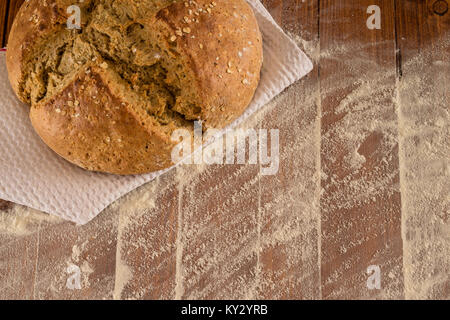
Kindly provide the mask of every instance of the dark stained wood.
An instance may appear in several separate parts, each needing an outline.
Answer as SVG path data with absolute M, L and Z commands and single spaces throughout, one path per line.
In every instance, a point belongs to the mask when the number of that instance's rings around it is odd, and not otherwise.
M 37 259 L 35 271 L 36 276 L 33 282 L 34 292 L 33 299 L 112 299 L 113 295 L 115 279 L 116 259 L 117 229 L 118 218 L 117 211 L 110 208 L 85 226 L 77 226 L 70 222 L 42 223 L 39 232 L 37 242 Z M 70 288 L 67 284 L 68 279 L 76 273 L 67 268 L 72 265 L 79 269 L 80 289 Z
M 193 177 L 187 177 L 178 182 L 183 181 L 180 208 L 181 217 L 180 244 L 178 248 L 180 256 L 177 284 L 176 298 L 187 299 L 222 299 L 255 297 L 253 288 L 257 285 L 258 250 L 256 245 L 258 241 L 258 186 L 257 182 L 258 170 L 257 166 L 222 165 L 208 166 L 204 171 Z
M 37 249 L 38 242 L 37 239 L 38 238 L 37 234 L 30 234 L 32 235 L 21 237 L 21 239 L 5 246 L 0 246 L 0 300 L 19 299 L 32 299 L 34 296 L 34 284 L 36 277 Z
M 396 0 L 396 21 L 398 45 L 398 52 L 401 57 L 401 78 L 399 82 L 400 110 L 403 120 L 403 129 L 405 133 L 402 140 L 403 147 L 401 151 L 404 158 L 405 173 L 402 177 L 405 187 L 401 194 L 404 199 L 404 237 L 405 281 L 408 285 L 405 289 L 407 299 L 450 299 L 450 261 L 448 257 L 448 232 L 440 227 L 449 224 L 448 174 L 434 169 L 438 163 L 445 168 L 448 164 L 449 149 L 448 144 L 448 116 L 450 101 L 450 14 L 449 10 L 450 0 L 406 1 Z M 431 146 L 425 149 L 418 147 L 424 145 Z M 439 125 L 439 118 L 445 125 Z M 448 182 L 443 188 L 443 180 Z
M 9 0 L 9 7 L 7 23 L 5 31 L 5 46 L 7 46 L 7 42 L 10 31 L 15 17 L 19 10 L 21 6 L 25 0 Z
M 5 47 L 5 38 L 6 40 L 5 34 L 6 24 L 8 17 L 8 10 L 9 0 L 4 0 L 0 2 L 0 46 L 1 48 Z
M 396 0 L 396 23 L 398 44 L 403 60 L 410 60 L 430 47 L 437 49 L 429 52 L 428 61 L 430 62 L 448 57 L 448 43 L 446 43 L 446 38 L 450 30 L 450 23 L 449 0 L 403 1 Z
M 257 298 L 269 299 L 320 299 L 320 259 L 319 254 L 320 214 L 318 200 L 320 189 L 316 172 L 319 167 L 320 137 L 320 124 L 317 120 L 320 107 L 318 99 L 309 99 L 319 93 L 318 71 L 318 60 L 314 62 L 314 70 L 306 77 L 286 90 L 286 95 L 276 106 L 262 117 L 259 127 L 263 129 L 278 129 L 280 136 L 280 168 L 276 175 L 261 176 L 259 181 L 260 195 L 259 213 L 260 227 L 259 282 Z M 315 61 L 314 53 L 319 44 L 318 23 L 318 1 L 280 1 L 268 0 L 263 2 L 283 28 L 292 35 L 300 37 L 310 44 L 306 51 Z M 311 96 L 299 95 L 294 100 L 295 92 L 308 91 Z
M 178 227 L 179 201 L 178 202 L 179 192 L 176 182 L 176 169 L 166 175 L 139 189 L 127 197 L 119 210 L 118 253 L 116 271 L 115 292 L 115 299 L 171 299 L 175 298 L 176 276 L 176 262 Z M 128 206 L 128 203 L 137 203 L 142 203 L 142 206 Z M 123 275 L 128 277 L 122 279 Z
M 322 183 L 323 191 L 321 201 L 322 226 L 321 231 L 321 271 L 322 297 L 326 299 L 403 298 L 401 215 L 398 164 L 398 144 L 390 142 L 396 139 L 397 122 L 395 110 L 395 71 L 396 67 L 393 4 L 391 0 L 377 1 L 382 13 L 381 30 L 370 30 L 366 27 L 367 9 L 374 1 L 326 0 L 320 2 L 320 78 L 322 109 L 322 138 L 321 151 Z M 381 290 L 369 290 L 365 284 L 369 275 L 365 272 L 371 264 L 381 267 Z M 355 97 L 350 105 L 346 102 L 347 96 Z M 362 164 L 354 167 L 351 163 L 362 160 Z M 385 124 L 385 128 L 374 124 L 381 121 Z

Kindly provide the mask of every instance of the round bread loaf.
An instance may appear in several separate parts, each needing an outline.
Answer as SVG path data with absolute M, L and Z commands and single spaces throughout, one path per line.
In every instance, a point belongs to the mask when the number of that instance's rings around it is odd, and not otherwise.
M 30 118 L 36 131 L 48 146 L 65 159 L 85 169 L 118 174 L 141 174 L 166 168 L 172 165 L 171 152 L 176 143 L 170 139 L 176 129 L 187 129 L 192 134 L 195 120 L 201 120 L 205 128 L 222 128 L 240 116 L 251 101 L 258 84 L 262 62 L 262 40 L 254 14 L 245 0 L 188 1 L 166 0 L 86 0 L 77 2 L 72 0 L 29 0 L 23 4 L 14 22 L 8 42 L 7 63 L 10 82 L 19 99 L 30 105 Z M 80 28 L 68 28 L 68 21 L 76 25 L 78 11 L 81 19 Z

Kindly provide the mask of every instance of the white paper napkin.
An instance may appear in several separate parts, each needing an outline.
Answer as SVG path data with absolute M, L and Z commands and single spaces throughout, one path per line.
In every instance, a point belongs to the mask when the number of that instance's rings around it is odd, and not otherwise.
M 0 199 L 7 200 L 46 212 L 74 222 L 78 224 L 86 224 L 114 201 L 134 189 L 166 172 L 172 168 L 150 174 L 135 176 L 120 176 L 89 172 L 79 168 L 62 159 L 46 146 L 32 128 L 28 115 L 29 108 L 16 98 L 8 82 L 5 58 L 5 53 L 0 52 L 0 137 Z M 255 12 L 263 36 L 264 60 L 261 81 L 253 101 L 244 114 L 229 127 L 235 127 L 289 86 L 312 70 L 312 63 L 290 38 L 286 36 L 267 11 L 258 0 L 248 0 Z

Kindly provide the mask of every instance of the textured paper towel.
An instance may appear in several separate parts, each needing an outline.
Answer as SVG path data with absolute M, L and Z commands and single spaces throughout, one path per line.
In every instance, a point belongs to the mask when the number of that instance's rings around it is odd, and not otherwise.
M 78 224 L 85 224 L 97 215 L 112 202 L 134 189 L 164 173 L 172 168 L 150 174 L 135 176 L 119 176 L 89 172 L 74 166 L 58 156 L 45 145 L 34 131 L 28 117 L 29 108 L 17 100 L 8 82 L 5 60 L 5 53 L 0 53 L 0 93 L 2 98 L 0 102 L 0 198 L 31 207 L 72 221 Z M 287 37 L 258 0 L 248 0 L 255 12 L 263 36 L 264 62 L 261 81 L 253 101 L 244 114 L 229 127 L 236 126 L 291 84 L 310 72 L 312 68 L 311 62 L 292 40 Z

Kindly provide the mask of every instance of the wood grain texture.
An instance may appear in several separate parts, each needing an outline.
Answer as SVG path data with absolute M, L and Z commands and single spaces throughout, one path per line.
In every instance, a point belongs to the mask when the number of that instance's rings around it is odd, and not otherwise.
M 5 43 L 6 41 L 5 32 L 8 16 L 8 8 L 9 2 L 8 0 L 4 0 L 0 2 L 0 47 L 2 48 L 6 46 Z
M 186 299 L 259 298 L 278 299 L 343 299 L 450 298 L 448 223 L 448 143 L 443 139 L 448 131 L 449 79 L 449 13 L 444 13 L 447 0 L 421 1 L 381 0 L 376 3 L 381 9 L 381 30 L 366 28 L 367 8 L 374 1 L 326 0 L 262 0 L 264 4 L 282 27 L 314 61 L 314 69 L 308 76 L 291 86 L 264 109 L 245 123 L 244 128 L 277 128 L 280 133 L 280 168 L 275 176 L 261 176 L 259 166 L 182 166 L 119 200 L 88 225 L 80 227 L 4 201 L 0 201 L 0 298 L 23 299 Z M 70 264 L 80 266 L 82 290 L 71 290 L 66 286 Z M 368 290 L 367 266 L 379 266 L 381 271 L 381 289 Z M 9 19 L 3 20 L 5 34 L 21 1 L 11 1 Z
M 402 175 L 403 219 L 404 247 L 405 297 L 412 299 L 450 299 L 450 242 L 448 235 L 450 220 L 450 201 L 449 197 L 450 183 L 448 167 L 450 151 L 449 143 L 450 69 L 450 15 L 448 11 L 448 1 L 396 1 L 398 51 L 402 61 L 398 88 L 401 143 L 400 155 L 403 161 Z
M 6 21 L 5 34 L 5 46 L 7 46 L 7 42 L 10 31 L 15 17 L 19 10 L 21 6 L 24 2 L 26 0 L 8 0 L 9 4 L 8 17 Z
M 393 5 L 392 1 L 380 1 L 379 6 L 383 9 L 381 29 L 370 30 L 365 26 L 367 17 L 366 11 L 373 1 L 333 1 L 320 1 L 320 76 L 322 111 L 322 131 L 321 158 L 323 191 L 321 201 L 322 226 L 321 243 L 321 274 L 323 298 L 355 299 L 360 298 L 403 298 L 401 221 L 397 133 L 397 120 L 395 110 L 395 72 L 396 68 Z M 369 290 L 366 284 L 368 266 L 377 265 L 381 270 L 382 281 L 381 290 Z
M 41 225 L 38 235 L 37 248 L 38 257 L 35 270 L 36 274 L 34 285 L 34 299 L 109 299 L 113 298 L 115 275 L 116 247 L 117 239 L 117 216 L 115 210 L 106 210 L 104 215 L 99 216 L 90 223 L 81 227 L 76 227 L 70 222 L 61 222 Z M 72 289 L 66 282 L 73 276 L 79 275 L 80 289 Z M 69 268 L 76 265 L 77 271 Z
M 261 176 L 258 183 L 260 191 L 259 207 L 260 233 L 259 237 L 260 257 L 258 298 L 273 299 L 317 299 L 321 297 L 319 248 L 320 226 L 320 214 L 319 203 L 320 187 L 318 174 L 320 163 L 320 142 L 319 100 L 314 98 L 319 93 L 318 70 L 318 62 L 312 55 L 314 70 L 306 77 L 286 90 L 284 94 L 273 108 L 269 108 L 262 117 L 258 127 L 265 129 L 279 129 L 280 159 L 280 167 L 276 175 Z M 264 1 L 265 6 L 273 13 L 276 20 L 292 36 L 300 38 L 316 50 L 319 44 L 318 15 L 318 1 Z M 296 94 L 303 91 L 311 93 L 307 95 Z
M 258 233 L 257 229 L 258 209 L 258 186 L 257 182 L 258 172 L 255 166 L 222 166 L 208 167 L 194 178 L 196 183 L 187 183 L 182 185 L 182 194 L 180 206 L 180 224 L 178 252 L 179 256 L 176 299 L 224 299 L 237 298 L 242 299 L 254 297 L 254 289 L 257 285 L 258 251 Z M 192 179 L 183 177 L 181 181 L 192 181 Z
M 36 271 L 38 238 L 37 234 L 32 234 L 28 236 L 21 237 L 21 239 L 0 247 L 0 300 L 13 299 L 34 299 L 34 286 L 37 274 Z
M 179 203 L 179 190 L 175 181 L 176 169 L 153 182 L 140 188 L 123 199 L 118 207 L 119 215 L 118 236 L 114 298 L 119 299 L 171 299 L 175 298 L 177 246 Z M 141 204 L 136 206 L 136 202 Z

